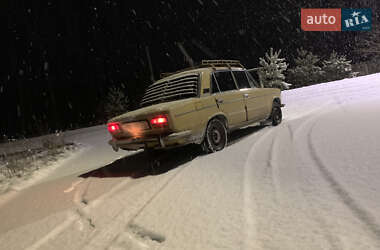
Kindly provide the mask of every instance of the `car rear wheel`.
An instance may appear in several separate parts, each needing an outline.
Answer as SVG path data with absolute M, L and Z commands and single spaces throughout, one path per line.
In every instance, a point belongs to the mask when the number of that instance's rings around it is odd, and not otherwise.
M 205 153 L 210 153 L 222 150 L 227 144 L 227 131 L 226 127 L 224 123 L 218 119 L 214 119 L 209 122 L 209 123 L 206 129 L 205 137 L 202 144 L 202 148 Z
M 282 112 L 281 107 L 277 105 L 273 105 L 271 117 L 272 125 L 275 126 L 276 126 L 282 122 Z

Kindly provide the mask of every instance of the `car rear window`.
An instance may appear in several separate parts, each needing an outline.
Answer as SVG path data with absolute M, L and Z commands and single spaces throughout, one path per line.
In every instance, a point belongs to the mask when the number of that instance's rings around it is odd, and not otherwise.
M 199 74 L 195 73 L 194 74 L 190 74 L 158 83 L 155 83 L 149 86 L 144 95 L 141 102 L 141 106 L 147 106 L 159 103 L 178 100 L 186 98 L 198 96 L 198 92 Z

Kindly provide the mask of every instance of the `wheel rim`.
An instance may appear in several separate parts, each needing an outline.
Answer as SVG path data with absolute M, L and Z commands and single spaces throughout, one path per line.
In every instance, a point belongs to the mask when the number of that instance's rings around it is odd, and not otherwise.
M 221 136 L 219 131 L 216 129 L 215 128 L 212 132 L 212 135 L 213 141 L 215 144 L 219 144 L 221 140 Z
M 227 138 L 226 131 L 223 125 L 220 121 L 216 121 L 211 124 L 210 125 L 208 129 L 207 138 L 212 151 L 218 151 L 224 148 L 226 144 Z

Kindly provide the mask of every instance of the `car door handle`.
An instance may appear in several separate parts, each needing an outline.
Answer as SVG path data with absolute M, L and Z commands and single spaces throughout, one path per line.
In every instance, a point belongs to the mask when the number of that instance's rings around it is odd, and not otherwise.
M 223 100 L 221 99 L 216 99 L 216 102 L 219 104 L 223 103 Z
M 244 94 L 244 96 L 243 94 L 244 98 L 248 98 L 249 96 L 249 94 Z

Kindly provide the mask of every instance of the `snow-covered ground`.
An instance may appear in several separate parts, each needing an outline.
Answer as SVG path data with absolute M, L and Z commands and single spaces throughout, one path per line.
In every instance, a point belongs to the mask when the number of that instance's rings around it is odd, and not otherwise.
M 29 150 L 9 156 L 9 155 L 0 160 L 0 195 L 9 192 L 21 190 L 36 184 L 39 180 L 43 180 L 48 176 L 65 161 L 75 154 L 75 151 L 81 150 L 79 145 L 68 144 L 68 145 L 47 149 L 49 148 L 40 148 L 37 150 Z
M 105 128 L 101 127 L 72 134 L 72 139 L 86 147 L 59 165 L 53 172 L 30 187 L 0 197 L 0 249 L 220 249 L 380 249 L 380 73 L 367 76 L 327 83 L 283 92 L 284 122 L 276 127 L 249 127 L 234 133 L 229 147 L 217 153 L 201 156 L 189 148 L 173 150 L 160 156 L 162 166 L 152 171 L 143 153 L 113 152 L 106 143 L 108 136 Z

